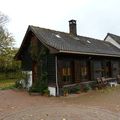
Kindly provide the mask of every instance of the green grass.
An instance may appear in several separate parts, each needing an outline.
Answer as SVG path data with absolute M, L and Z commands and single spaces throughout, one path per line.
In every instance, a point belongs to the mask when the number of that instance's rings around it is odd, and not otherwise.
M 8 85 L 10 86 L 5 86 L 0 88 L 0 90 L 3 90 L 14 89 L 16 88 L 15 85 Z
M 10 72 L 4 73 L 6 72 L 0 72 L 0 90 L 12 89 L 15 88 L 15 83 L 18 78 L 20 74 L 17 72 Z
M 14 89 L 15 87 L 15 82 L 16 80 L 11 79 L 13 80 L 10 79 L 8 80 L 0 80 L 0 90 L 1 90 Z
M 19 73 L 15 73 L 9 72 L 11 73 L 0 73 L 0 82 L 1 80 L 12 79 L 17 79 L 19 75 Z
M 97 90 L 97 92 L 102 93 L 108 94 L 115 91 L 120 90 L 120 84 L 118 84 L 115 88 L 114 86 L 112 87 L 109 86 L 103 89 L 99 90 Z

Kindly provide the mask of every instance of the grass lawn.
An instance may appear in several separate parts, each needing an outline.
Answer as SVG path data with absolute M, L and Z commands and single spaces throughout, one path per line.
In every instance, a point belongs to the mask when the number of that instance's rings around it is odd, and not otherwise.
M 12 89 L 15 88 L 15 80 L 14 79 L 10 79 L 8 80 L 0 80 L 0 90 Z

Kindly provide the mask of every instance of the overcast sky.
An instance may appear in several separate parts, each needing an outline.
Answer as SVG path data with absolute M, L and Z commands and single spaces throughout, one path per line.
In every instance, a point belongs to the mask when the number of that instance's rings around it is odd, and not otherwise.
M 32 25 L 51 29 L 56 30 L 67 32 L 69 32 L 69 26 L 68 22 L 71 18 L 77 20 L 77 32 L 79 35 L 91 37 L 100 39 L 104 39 L 104 38 L 108 32 L 114 33 L 115 34 L 120 35 L 120 0 L 0 0 L 0 11 L 5 14 L 8 15 L 10 20 L 7 27 L 9 31 L 15 38 L 16 42 L 16 46 L 19 47 L 22 41 L 28 26 L 28 25 Z

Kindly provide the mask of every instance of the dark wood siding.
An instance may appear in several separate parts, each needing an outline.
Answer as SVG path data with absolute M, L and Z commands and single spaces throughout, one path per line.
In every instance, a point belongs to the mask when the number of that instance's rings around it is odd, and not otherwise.
M 73 66 L 72 75 L 73 75 L 72 79 L 73 79 L 71 84 L 74 83 L 78 83 L 94 81 L 97 79 L 95 78 L 107 77 L 105 78 L 112 77 L 116 77 L 119 73 L 120 75 L 120 65 L 119 58 L 108 57 L 98 56 L 79 55 L 65 54 L 59 54 L 58 57 L 58 76 L 59 84 L 62 85 L 67 84 L 65 83 L 64 82 L 63 77 L 63 73 L 62 68 L 64 71 L 63 67 L 64 69 L 64 63 L 65 65 L 66 61 L 68 62 L 72 61 Z M 68 84 L 70 84 L 69 82 Z
M 71 72 L 71 73 L 70 77 L 68 75 L 67 73 L 66 78 L 67 80 L 68 80 L 68 85 L 69 84 L 73 84 L 75 83 L 86 82 L 91 81 L 91 78 L 90 71 L 91 73 L 90 64 L 89 56 L 68 55 L 68 54 L 66 55 L 58 55 L 58 78 L 59 84 L 60 86 L 66 84 L 67 84 L 66 81 L 65 79 L 64 81 L 64 71 L 66 67 L 65 68 L 65 64 L 68 65 L 68 63 L 72 63 L 71 64 L 69 67 L 69 68 Z M 67 79 L 69 77 L 70 78 L 72 79 L 70 81 L 70 79 Z M 68 70 L 67 68 L 66 70 Z
M 75 69 L 74 67 L 75 71 L 75 82 L 78 83 L 80 82 L 80 60 L 76 60 L 74 61 L 74 65 Z
M 120 73 L 119 69 L 120 71 L 119 66 L 119 61 L 115 60 L 112 61 L 112 67 L 111 65 L 112 69 L 112 77 L 115 77 L 120 74 Z
M 29 53 L 27 52 L 29 51 L 25 51 L 23 52 L 21 57 L 22 61 L 21 64 L 22 62 L 21 67 L 22 71 L 31 71 L 32 69 L 32 60 Z
M 102 70 L 101 61 L 99 60 L 95 60 L 93 61 L 92 62 L 92 72 L 91 73 L 93 77 L 93 81 L 94 80 L 97 78 L 103 77 L 102 76 L 102 72 L 101 74 Z
M 62 85 L 69 84 L 85 82 L 96 80 L 97 77 L 116 77 L 119 73 L 120 75 L 120 65 L 119 58 L 108 57 L 87 55 L 81 55 L 69 54 L 65 54 L 59 53 L 61 54 L 56 54 L 58 59 L 57 65 L 58 69 L 57 76 L 58 74 L 58 79 L 59 87 Z M 38 74 L 37 77 L 40 81 L 42 73 L 45 74 L 43 73 L 47 72 L 48 80 L 48 84 L 51 85 L 56 85 L 56 74 L 55 55 L 50 53 L 48 49 L 33 35 L 32 34 L 30 39 L 29 37 L 28 40 L 26 48 L 23 52 L 21 56 L 22 62 L 22 70 L 32 70 L 32 63 L 34 65 L 33 63 L 36 63 L 37 69 L 36 73 Z
M 33 82 L 32 80 L 34 86 L 35 82 L 38 78 L 38 74 L 37 71 L 38 73 L 37 62 L 35 61 L 33 61 L 32 66 L 32 78 Z
M 37 60 L 36 58 L 37 64 L 37 68 L 38 72 L 36 73 L 38 74 L 37 77 L 38 75 L 37 79 L 40 80 L 41 80 L 41 78 L 42 74 L 46 72 L 46 56 L 42 57 L 42 52 L 44 52 L 43 48 L 45 47 L 40 43 L 40 42 L 38 39 L 37 45 L 38 49 L 37 47 L 38 53 L 34 56 L 37 56 Z M 35 43 L 34 42 L 34 44 L 35 44 Z
M 56 82 L 56 76 L 55 63 L 55 55 L 50 54 L 48 55 L 47 56 L 47 69 L 48 79 L 48 83 L 49 85 L 53 85 L 54 86 Z

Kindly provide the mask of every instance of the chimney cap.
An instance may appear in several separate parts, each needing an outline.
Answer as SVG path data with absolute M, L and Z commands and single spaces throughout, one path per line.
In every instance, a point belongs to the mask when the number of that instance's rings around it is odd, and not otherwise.
M 72 19 L 68 21 L 70 22 L 68 23 L 73 24 L 73 23 L 76 24 L 76 20 Z

